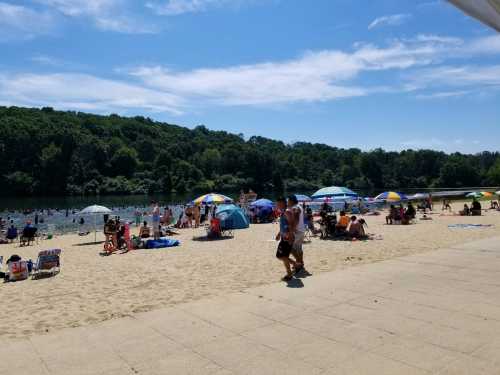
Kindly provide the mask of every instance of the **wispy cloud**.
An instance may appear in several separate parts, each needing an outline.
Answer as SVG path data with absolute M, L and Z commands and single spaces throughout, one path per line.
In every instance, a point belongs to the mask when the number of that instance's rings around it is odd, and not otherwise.
M 129 4 L 127 0 L 34 0 L 38 3 L 43 5 L 49 9 L 71 18 L 88 18 L 99 30 L 133 34 L 154 33 L 158 31 L 157 27 L 135 15 L 128 8 Z
M 454 91 L 438 92 L 427 94 L 420 94 L 415 97 L 418 99 L 430 100 L 437 99 L 446 99 L 453 98 L 462 97 L 470 93 L 470 91 L 465 91 L 461 90 L 463 91 Z
M 14 101 L 24 105 L 52 105 L 65 108 L 124 111 L 128 108 L 179 113 L 203 105 L 244 106 L 272 106 L 296 103 L 322 102 L 378 94 L 410 92 L 420 99 L 441 99 L 461 96 L 469 92 L 477 92 L 477 86 L 500 87 L 500 65 L 456 65 L 457 60 L 500 53 L 500 49 L 496 51 L 497 39 L 492 37 L 480 38 L 467 41 L 455 38 L 429 35 L 418 36 L 404 40 L 396 40 L 385 46 L 358 43 L 351 50 L 335 50 L 309 51 L 293 59 L 217 68 L 206 67 L 189 70 L 175 70 L 159 65 L 147 65 L 115 70 L 118 78 L 108 79 L 82 74 L 23 74 L 13 75 L 6 72 L 0 77 L 0 102 Z M 378 72 L 394 73 L 391 81 L 378 79 Z M 55 64 L 49 57 L 40 56 L 38 63 Z M 369 81 L 363 80 L 364 76 L 371 76 Z M 445 63 L 451 59 L 455 65 Z
M 162 0 L 164 1 L 148 1 L 145 6 L 149 8 L 159 15 L 165 15 L 169 16 L 178 15 L 186 13 L 191 13 L 202 12 L 212 7 L 216 7 L 221 6 L 226 4 L 230 4 L 235 2 L 235 0 L 166 0 L 168 1 Z
M 412 73 L 412 79 L 416 86 L 423 88 L 430 87 L 463 87 L 480 86 L 484 88 L 488 86 L 500 86 L 500 65 L 480 66 L 466 65 L 464 66 L 441 66 L 433 68 L 420 70 L 416 72 Z
M 369 24 L 368 28 L 369 30 L 373 29 L 377 27 L 388 26 L 395 26 L 400 25 L 407 21 L 407 20 L 411 18 L 411 14 L 396 14 L 392 15 L 387 15 L 379 17 L 374 20 Z
M 12 41 L 20 39 L 30 39 L 38 35 L 42 35 L 51 34 L 55 28 L 53 15 L 45 11 L 37 11 L 27 7 L 4 2 L 0 2 L 0 41 Z
M 180 109 L 183 105 L 182 99 L 172 94 L 142 87 L 137 85 L 81 74 L 19 74 L 14 76 L 0 75 L 0 103 L 5 105 L 12 104 L 31 106 L 55 106 L 62 109 L 83 110 L 124 113 L 130 110 L 143 110 L 155 112 L 169 112 L 175 114 L 181 113 Z

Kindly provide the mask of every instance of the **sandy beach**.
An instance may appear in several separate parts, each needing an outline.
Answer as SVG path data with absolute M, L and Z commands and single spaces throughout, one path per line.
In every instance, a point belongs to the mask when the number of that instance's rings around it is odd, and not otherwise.
M 216 241 L 202 241 L 193 239 L 204 234 L 203 228 L 182 230 L 178 238 L 182 243 L 180 247 L 154 250 L 140 250 L 104 257 L 99 255 L 103 244 L 92 244 L 93 236 L 65 235 L 27 247 L 19 247 L 18 243 L 0 246 L 0 254 L 6 259 L 14 253 L 34 260 L 41 249 L 62 248 L 62 272 L 54 278 L 0 284 L 2 309 L 0 324 L 0 337 L 17 338 L 54 331 L 67 327 L 81 326 L 189 301 L 223 294 L 278 281 L 284 272 L 283 267 L 275 258 L 276 244 L 273 239 L 278 229 L 278 224 L 252 225 L 248 230 L 236 231 L 234 238 Z M 482 238 L 498 236 L 500 226 L 500 211 L 487 211 L 480 217 L 441 216 L 440 206 L 436 205 L 436 210 L 429 221 L 417 220 L 417 224 L 408 226 L 385 225 L 385 214 L 366 217 L 369 233 L 381 235 L 382 239 L 359 242 L 332 241 L 315 238 L 304 246 L 306 267 L 313 276 L 319 273 L 437 249 Z M 470 229 L 450 229 L 447 225 L 456 223 L 493 224 L 492 228 Z M 453 208 L 457 212 L 464 203 L 456 202 Z

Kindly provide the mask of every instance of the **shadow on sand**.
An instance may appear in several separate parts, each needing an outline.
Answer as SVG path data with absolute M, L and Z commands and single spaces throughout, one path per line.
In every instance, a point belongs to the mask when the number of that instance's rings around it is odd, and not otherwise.
M 209 237 L 205 235 L 203 236 L 195 236 L 191 239 L 194 241 L 203 242 L 210 242 L 214 241 L 215 242 L 217 241 L 228 240 L 235 238 L 231 236 L 226 236 L 215 238 L 209 238 Z
M 90 242 L 74 244 L 71 246 L 83 246 L 98 245 L 102 244 L 106 241 L 99 241 L 95 242 L 94 241 Z

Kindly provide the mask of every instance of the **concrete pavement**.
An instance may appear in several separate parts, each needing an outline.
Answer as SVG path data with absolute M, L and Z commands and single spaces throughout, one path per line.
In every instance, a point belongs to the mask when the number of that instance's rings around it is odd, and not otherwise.
M 114 320 L 87 327 L 74 328 L 23 340 L 3 342 L 0 347 L 0 374 L 100 374 L 104 375 L 151 374 L 209 374 L 213 375 L 246 374 L 374 374 L 381 375 L 444 374 L 457 375 L 500 374 L 500 237 L 440 250 L 298 279 L 288 285 L 281 282 L 210 300 L 203 300 Z

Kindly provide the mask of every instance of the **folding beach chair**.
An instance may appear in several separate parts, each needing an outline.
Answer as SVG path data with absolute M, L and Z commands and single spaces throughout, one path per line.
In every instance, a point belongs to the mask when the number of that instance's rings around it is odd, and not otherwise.
M 19 261 L 13 262 L 8 262 L 8 280 L 11 281 L 17 281 L 26 280 L 28 277 L 28 271 L 27 262 L 23 260 Z
M 222 221 L 221 228 L 221 234 L 224 238 L 226 236 L 229 237 L 233 237 L 233 223 L 232 219 L 226 219 Z
M 53 249 L 49 250 L 41 251 L 38 255 L 37 261 L 33 266 L 33 270 L 32 279 L 36 279 L 44 275 L 48 275 L 53 276 L 60 272 L 60 259 L 61 249 Z

